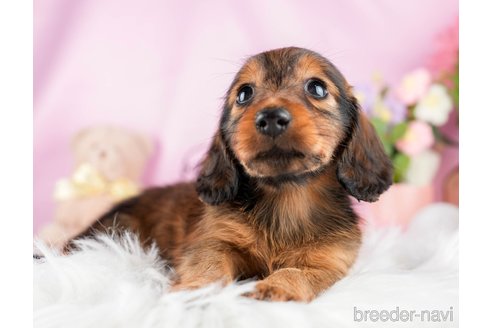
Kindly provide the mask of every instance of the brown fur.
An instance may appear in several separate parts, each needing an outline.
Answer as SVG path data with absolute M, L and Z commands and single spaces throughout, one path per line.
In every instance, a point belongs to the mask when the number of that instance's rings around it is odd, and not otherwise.
M 331 63 L 316 53 L 301 48 L 283 48 L 251 57 L 237 75 L 227 94 L 219 129 L 203 162 L 196 182 L 146 190 L 139 196 L 118 205 L 82 236 L 88 236 L 107 228 L 128 229 L 138 233 L 144 246 L 156 241 L 162 255 L 176 268 L 175 289 L 196 288 L 215 281 L 229 283 L 235 280 L 256 277 L 260 279 L 250 296 L 259 299 L 309 301 L 344 276 L 356 258 L 361 238 L 357 217 L 351 208 L 349 195 L 372 202 L 391 185 L 392 172 L 391 165 L 372 127 L 362 115 L 345 79 Z M 277 138 L 260 134 L 254 126 L 257 112 L 274 107 L 287 109 L 292 117 L 289 127 Z M 329 95 L 323 99 L 312 98 L 303 86 L 314 77 L 326 86 Z M 234 102 L 243 84 L 254 86 L 254 98 L 245 105 Z

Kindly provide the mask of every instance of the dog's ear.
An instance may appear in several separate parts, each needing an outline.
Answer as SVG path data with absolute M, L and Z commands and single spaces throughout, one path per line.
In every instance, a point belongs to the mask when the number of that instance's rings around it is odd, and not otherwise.
M 209 150 L 201 164 L 201 168 L 198 176 L 196 188 L 200 199 L 205 202 L 212 205 L 217 205 L 224 202 L 232 200 L 237 196 L 239 179 L 237 170 L 233 161 L 227 153 L 224 142 L 219 132 L 215 136 Z
M 338 179 L 345 188 L 351 195 L 360 200 L 371 202 L 377 201 L 380 194 L 387 190 L 392 183 L 393 175 L 393 169 L 391 161 L 385 152 L 382 144 L 375 130 L 370 122 L 361 111 L 356 99 L 352 97 L 351 105 L 356 114 L 355 125 L 349 142 L 344 149 L 337 164 L 337 173 Z

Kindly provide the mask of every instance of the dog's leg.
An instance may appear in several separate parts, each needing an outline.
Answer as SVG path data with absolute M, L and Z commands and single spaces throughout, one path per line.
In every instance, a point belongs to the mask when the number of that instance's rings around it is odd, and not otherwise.
M 318 294 L 331 286 L 346 275 L 349 269 L 355 260 L 360 243 L 355 242 L 351 244 L 333 245 L 317 249 L 297 250 L 297 256 L 292 256 L 292 253 L 286 252 L 284 260 L 284 267 L 273 272 L 263 280 L 259 281 L 256 285 L 255 291 L 246 295 L 247 296 L 262 300 L 283 301 L 291 300 L 308 302 L 315 298 Z M 295 258 L 291 261 L 287 260 L 290 257 Z
M 255 291 L 246 295 L 247 296 L 261 300 L 282 301 L 301 301 L 308 302 L 315 298 L 318 293 L 329 287 L 344 276 L 346 272 L 328 272 L 318 269 L 283 268 L 274 272 L 266 278 L 260 281 L 256 284 Z
M 193 250 L 188 250 L 185 254 L 176 268 L 177 280 L 172 290 L 191 289 L 199 288 L 214 282 L 220 282 L 224 285 L 231 283 L 238 275 L 241 258 L 236 252 L 232 250 L 226 245 L 221 245 L 219 241 L 215 243 L 206 245 L 200 244 L 194 245 Z

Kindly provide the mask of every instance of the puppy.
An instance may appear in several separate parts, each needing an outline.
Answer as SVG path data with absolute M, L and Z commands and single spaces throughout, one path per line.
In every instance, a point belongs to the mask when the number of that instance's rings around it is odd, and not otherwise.
M 358 218 L 352 209 L 349 195 L 364 201 L 374 202 L 392 183 L 392 165 L 371 125 L 361 112 L 348 83 L 336 67 L 321 55 L 306 49 L 290 47 L 264 52 L 249 58 L 235 77 L 227 93 L 218 130 L 202 164 L 197 180 L 168 187 L 148 189 L 138 196 L 117 205 L 80 237 L 85 237 L 109 229 L 127 229 L 137 233 L 145 246 L 155 241 L 161 253 L 176 269 L 175 289 L 197 288 L 216 281 L 226 284 L 239 279 L 258 278 L 255 291 L 248 296 L 263 300 L 286 301 L 310 301 L 345 275 L 356 258 L 361 241 Z

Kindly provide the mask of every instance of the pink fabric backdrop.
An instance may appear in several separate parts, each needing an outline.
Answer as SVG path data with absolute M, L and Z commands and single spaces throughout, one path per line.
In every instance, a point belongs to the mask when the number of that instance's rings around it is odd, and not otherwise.
M 390 0 L 352 1 L 230 1 L 86 0 L 80 1 L 45 0 L 34 3 L 34 231 L 52 218 L 53 209 L 52 192 L 56 179 L 70 174 L 73 164 L 68 146 L 71 136 L 83 127 L 103 123 L 110 123 L 130 127 L 152 136 L 159 147 L 146 175 L 146 184 L 164 184 L 191 177 L 191 173 L 182 169 L 197 162 L 208 142 L 218 121 L 221 100 L 235 72 L 246 56 L 268 49 L 293 45 L 310 48 L 323 54 L 332 60 L 352 83 L 369 81 L 373 71 L 378 70 L 391 82 L 395 82 L 407 71 L 423 64 L 430 53 L 436 33 L 451 23 L 458 13 L 458 0 L 430 0 L 396 1 Z

